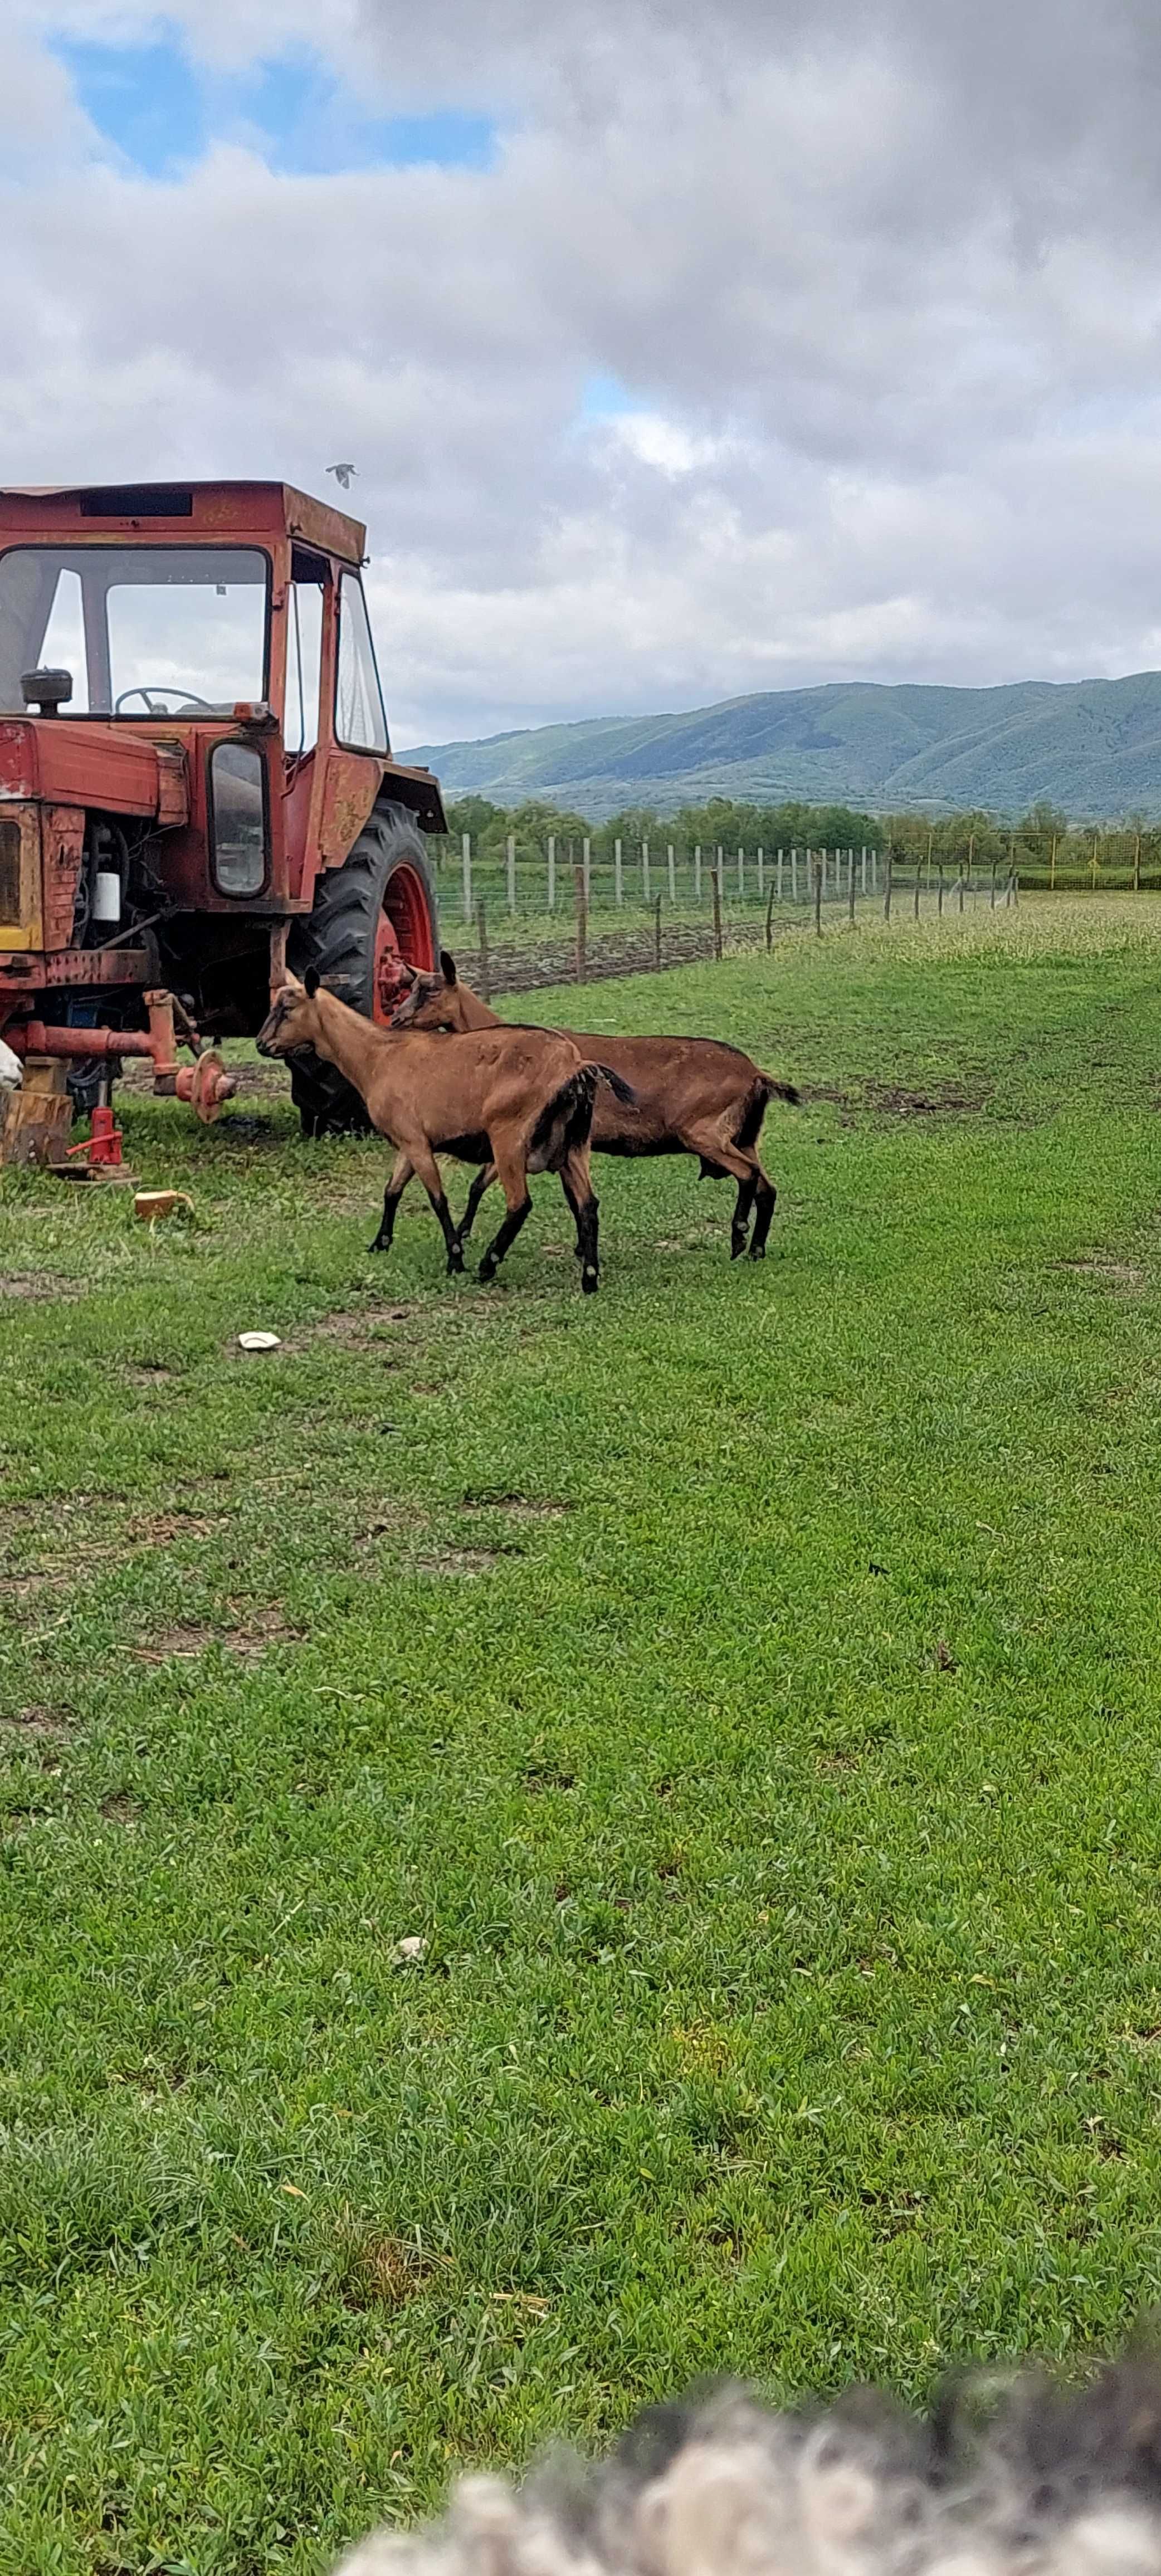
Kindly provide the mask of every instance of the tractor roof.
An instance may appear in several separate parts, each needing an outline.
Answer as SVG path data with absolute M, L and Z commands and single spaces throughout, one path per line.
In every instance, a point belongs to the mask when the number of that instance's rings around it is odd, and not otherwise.
M 32 537 L 78 544 L 116 537 L 121 542 L 165 537 L 168 542 L 260 542 L 290 536 L 357 565 L 365 556 L 366 528 L 332 506 L 280 482 L 216 481 L 112 486 L 12 487 L 0 488 L 0 543 Z

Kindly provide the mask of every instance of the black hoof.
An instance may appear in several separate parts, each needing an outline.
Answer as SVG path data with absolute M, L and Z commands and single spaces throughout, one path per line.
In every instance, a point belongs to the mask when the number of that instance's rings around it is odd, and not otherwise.
M 369 1254 L 377 1254 L 389 1249 L 389 1245 L 378 1235 L 367 1249 Z
M 751 1247 L 749 1257 L 753 1260 L 760 1261 L 765 1259 L 766 1255 L 766 1246 L 756 1244 Z
M 599 1286 L 599 1272 L 590 1266 L 583 1268 L 581 1284 L 583 1293 L 589 1295 L 596 1293 Z
M 731 1237 L 730 1258 L 735 1261 L 746 1252 L 746 1239 L 745 1235 Z
M 477 1276 L 480 1284 L 489 1284 L 494 1280 L 496 1273 L 496 1264 L 489 1264 L 486 1260 L 481 1262 Z

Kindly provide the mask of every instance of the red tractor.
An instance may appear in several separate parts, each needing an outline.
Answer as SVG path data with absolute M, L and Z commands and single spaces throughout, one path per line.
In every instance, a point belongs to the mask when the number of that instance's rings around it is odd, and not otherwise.
M 393 761 L 361 575 L 366 531 L 339 511 L 279 483 L 221 483 L 0 492 L 0 1040 L 24 1062 L 24 1089 L 9 1092 L 0 1159 L 63 1155 L 62 1131 L 75 1110 L 107 1106 L 108 1084 L 126 1056 L 151 1056 L 156 1084 L 211 1117 L 234 1086 L 207 1040 L 256 1032 L 285 969 L 315 965 L 355 1008 L 385 1022 L 402 985 L 401 963 L 430 969 L 438 953 L 435 895 L 422 835 L 447 829 L 436 778 Z M 313 1058 L 291 1067 L 293 1095 L 308 1134 L 362 1124 L 362 1106 L 334 1071 Z

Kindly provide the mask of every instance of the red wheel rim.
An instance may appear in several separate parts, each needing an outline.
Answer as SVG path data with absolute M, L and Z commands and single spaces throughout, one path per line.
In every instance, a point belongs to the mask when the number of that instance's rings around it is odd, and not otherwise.
M 385 1026 L 407 985 L 399 970 L 401 962 L 430 973 L 435 963 L 432 929 L 425 887 L 418 871 L 404 862 L 393 870 L 387 886 L 376 932 L 373 978 L 373 1017 Z

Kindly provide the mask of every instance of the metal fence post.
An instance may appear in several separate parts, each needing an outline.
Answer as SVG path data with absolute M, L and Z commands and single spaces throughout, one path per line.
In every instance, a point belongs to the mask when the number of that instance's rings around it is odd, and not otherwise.
M 893 879 L 893 845 L 888 844 L 886 857 L 884 908 L 884 919 L 889 922 L 891 914 Z
M 641 842 L 642 890 L 643 901 L 648 904 L 650 897 L 649 846 L 647 839 Z
M 656 970 L 660 970 L 662 959 L 662 938 L 661 931 L 662 909 L 662 897 L 660 893 L 656 898 L 655 905 L 655 917 L 654 962 Z
M 587 902 L 583 864 L 574 868 L 574 876 L 576 911 L 576 982 L 583 984 L 587 979 Z
M 507 908 L 510 915 L 514 915 L 516 910 L 516 847 L 514 835 L 508 835 L 506 844 L 507 860 Z
M 668 886 L 671 904 L 675 904 L 676 900 L 675 856 L 674 844 L 670 843 L 667 848 Z
M 853 849 L 849 853 L 848 880 L 848 911 L 849 923 L 853 928 L 856 918 L 856 902 L 854 855 Z
M 470 922 L 473 915 L 471 843 L 470 833 L 464 832 L 461 837 L 463 918 L 466 922 Z
M 815 852 L 813 861 L 814 883 L 814 920 L 816 937 L 821 937 L 821 910 L 824 887 L 825 861 L 825 853 Z
M 764 851 L 763 846 L 759 845 L 757 851 L 757 880 L 759 901 L 761 901 L 764 893 Z
M 614 895 L 616 907 L 621 907 L 623 903 L 623 862 L 621 837 L 616 837 L 614 843 Z
M 775 889 L 772 884 L 767 904 L 765 923 L 765 946 L 768 954 L 772 949 L 773 933 L 773 913 L 775 901 Z
M 798 899 L 798 878 L 797 849 L 792 846 L 791 855 L 791 901 L 796 904 Z
M 720 869 L 714 868 L 711 872 L 711 882 L 713 913 L 714 959 L 721 961 L 723 951 L 720 876 Z
M 780 847 L 776 855 L 776 900 L 780 903 L 783 898 L 784 852 Z
M 867 882 L 867 859 L 868 855 L 866 845 L 861 846 L 861 893 L 865 897 L 868 891 Z
M 547 908 L 550 913 L 556 909 L 556 835 L 549 835 L 547 842 Z
M 737 877 L 739 898 L 744 899 L 745 890 L 744 859 L 744 848 L 739 847 L 737 857 Z
M 699 842 L 694 848 L 694 896 L 695 904 L 700 905 L 702 897 L 702 848 Z
M 586 903 L 587 904 L 591 896 L 591 841 L 589 837 L 585 837 L 582 842 L 582 858 Z

